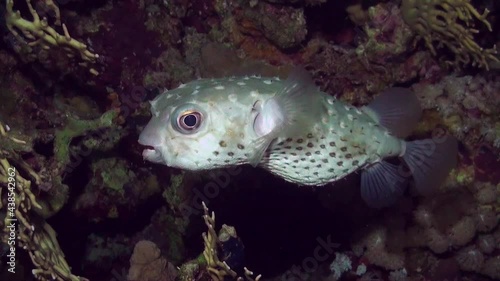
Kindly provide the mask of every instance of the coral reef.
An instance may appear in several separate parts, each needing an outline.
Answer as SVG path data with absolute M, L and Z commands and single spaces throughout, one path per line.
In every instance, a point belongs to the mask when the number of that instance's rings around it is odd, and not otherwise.
M 446 62 L 456 66 L 460 66 L 464 64 L 470 64 L 488 69 L 490 61 L 498 61 L 496 47 L 489 49 L 485 49 L 478 45 L 474 39 L 474 35 L 480 31 L 471 27 L 475 19 L 484 24 L 489 31 L 493 31 L 491 25 L 486 18 L 490 12 L 487 9 L 482 15 L 473 7 L 469 0 L 455 0 L 451 1 L 441 0 L 427 0 L 423 1 L 413 0 L 403 0 L 401 5 L 403 19 L 419 36 L 425 40 L 425 43 L 434 56 L 437 53 L 433 43 L 437 42 L 439 47 L 444 46 L 454 54 L 453 60 Z
M 41 18 L 33 6 L 30 0 L 26 0 L 29 12 L 32 18 L 32 22 L 23 18 L 20 11 L 14 11 L 14 0 L 6 0 L 6 11 L 5 15 L 7 27 L 17 40 L 31 47 L 39 46 L 46 51 L 53 47 L 62 49 L 66 51 L 69 58 L 74 57 L 75 53 L 79 55 L 82 61 L 93 63 L 100 57 L 89 50 L 87 45 L 71 37 L 65 24 L 62 24 L 63 34 L 58 33 L 54 28 L 50 26 L 47 17 Z M 45 3 L 49 9 L 53 11 L 55 15 L 55 25 L 61 25 L 60 12 L 58 6 L 51 0 Z M 91 74 L 98 75 L 97 69 L 89 68 Z
M 16 260 L 16 253 L 17 249 L 23 249 L 28 252 L 35 267 L 32 272 L 35 277 L 40 280 L 62 280 L 81 281 L 87 279 L 76 276 L 72 274 L 58 243 L 54 229 L 46 222 L 31 214 L 32 207 L 42 210 L 42 206 L 38 202 L 32 190 L 32 181 L 21 176 L 22 169 L 27 167 L 27 174 L 40 180 L 39 176 L 24 163 L 17 166 L 12 165 L 7 158 L 0 158 L 0 195 L 5 194 L 8 198 L 5 206 L 5 210 L 1 212 L 3 218 L 1 225 L 3 230 L 2 241 L 10 246 L 7 256 L 9 260 L 10 273 L 15 274 Z M 5 132 L 4 125 L 0 122 L 0 134 L 5 138 L 7 133 Z M 8 137 L 11 142 L 23 143 L 23 141 L 14 137 Z M 4 203 L 0 200 L 0 208 L 4 209 Z
M 1 246 L 0 280 L 160 280 L 325 280 L 462 280 L 487 281 L 500 279 L 500 85 L 497 49 L 500 4 L 494 1 L 445 0 L 359 1 L 314 0 L 114 1 L 7 0 L 1 4 L 0 47 L 0 206 Z M 437 193 L 430 197 L 415 197 L 413 185 L 397 204 L 381 210 L 370 209 L 360 201 L 358 174 L 322 188 L 299 188 L 251 168 L 210 171 L 195 174 L 144 162 L 136 139 L 150 115 L 148 101 L 162 91 L 201 77 L 222 77 L 241 75 L 285 76 L 296 65 L 304 66 L 322 91 L 360 107 L 370 102 L 380 91 L 393 86 L 412 88 L 424 108 L 423 119 L 410 139 L 439 135 L 447 130 L 460 141 L 459 163 Z
M 219 253 L 221 246 L 224 253 L 224 248 L 223 244 L 228 242 L 229 239 L 238 239 L 234 228 L 223 224 L 222 229 L 218 235 L 214 228 L 215 226 L 215 214 L 213 211 L 210 215 L 208 209 L 203 202 L 204 214 L 203 218 L 208 229 L 207 233 L 203 233 L 204 247 L 203 256 L 206 262 L 207 270 L 214 281 L 222 281 L 227 276 L 237 280 L 243 281 L 243 277 L 238 277 L 238 275 L 229 265 L 227 260 L 220 260 Z M 252 277 L 254 273 L 250 271 L 245 267 L 244 270 L 246 280 L 259 281 L 263 275 L 259 275 Z M 230 252 L 224 255 L 225 258 L 233 258 L 232 255 L 237 255 L 242 253 Z
M 135 246 L 132 256 L 130 259 L 130 268 L 127 276 L 127 280 L 132 281 L 138 280 L 151 281 L 171 281 L 175 280 L 177 273 L 177 269 L 163 257 L 160 256 L 160 249 L 151 241 L 144 240 L 138 242 Z
M 500 80 L 494 75 L 479 75 L 473 76 L 469 75 L 463 76 L 449 75 L 436 82 L 425 80 L 412 86 L 415 91 L 420 97 L 422 104 L 425 109 L 437 109 L 440 113 L 450 131 L 469 146 L 477 146 L 481 140 L 492 144 L 497 147 L 499 146 L 500 134 L 498 127 L 497 110 L 500 105 L 499 101 L 496 97 L 500 87 Z

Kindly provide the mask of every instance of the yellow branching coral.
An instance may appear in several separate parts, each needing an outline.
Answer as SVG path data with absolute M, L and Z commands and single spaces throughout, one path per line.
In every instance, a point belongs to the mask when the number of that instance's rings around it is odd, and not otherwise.
M 16 166 L 11 165 L 9 159 L 0 156 L 0 214 L 6 215 L 0 222 L 2 229 L 0 236 L 1 240 L 9 245 L 10 257 L 9 271 L 14 272 L 16 263 L 15 258 L 15 251 L 18 249 L 24 249 L 28 252 L 35 267 L 32 272 L 35 277 L 39 280 L 76 281 L 82 281 L 87 279 L 73 275 L 68 265 L 57 241 L 56 234 L 50 225 L 41 219 L 37 219 L 38 223 L 34 223 L 33 216 L 37 216 L 32 210 L 33 207 L 38 209 L 42 209 L 31 189 L 31 183 L 40 181 L 40 177 L 25 163 L 20 163 Z M 8 136 L 1 121 L 0 124 L 0 135 L 4 141 L 8 140 L 18 143 L 23 143 L 23 140 Z M 26 179 L 22 174 L 29 176 L 32 180 Z
M 434 41 L 438 43 L 437 48 L 445 46 L 455 55 L 454 62 L 447 62 L 456 66 L 468 64 L 489 69 L 489 63 L 493 61 L 498 61 L 496 54 L 496 47 L 489 49 L 485 49 L 479 46 L 474 40 L 474 34 L 480 32 L 473 27 L 475 21 L 480 21 L 492 32 L 492 27 L 486 19 L 489 12 L 487 9 L 482 15 L 470 4 L 470 0 L 403 0 L 401 8 L 403 18 L 408 25 L 417 33 L 419 37 L 424 39 L 426 45 L 435 56 L 436 50 L 433 45 Z
M 47 18 L 40 18 L 36 11 L 32 5 L 30 0 L 26 0 L 29 11 L 33 19 L 31 21 L 24 19 L 19 11 L 14 11 L 14 0 L 6 0 L 6 11 L 5 15 L 7 27 L 16 38 L 22 42 L 27 42 L 29 46 L 40 45 L 46 49 L 50 49 L 52 47 L 59 47 L 65 49 L 70 57 L 74 56 L 74 53 L 78 53 L 84 62 L 95 62 L 99 56 L 88 50 L 87 45 L 71 37 L 64 23 L 62 24 L 63 34 L 58 33 L 53 27 L 49 26 Z M 60 18 L 59 9 L 52 0 L 48 1 L 48 7 L 53 10 L 56 16 L 56 24 L 60 23 Z M 97 74 L 97 70 L 90 69 L 91 73 Z
M 209 211 L 204 202 L 203 201 L 204 214 L 203 218 L 208 229 L 207 233 L 203 233 L 204 244 L 204 248 L 203 255 L 207 264 L 207 270 L 211 277 L 215 281 L 223 281 L 227 277 L 234 279 L 232 280 L 242 281 L 245 280 L 241 277 L 238 277 L 237 273 L 233 270 L 230 267 L 225 261 L 221 261 L 218 256 L 218 250 L 220 241 L 214 228 L 215 226 L 215 213 L 213 212 L 209 215 Z M 263 275 L 258 275 L 255 277 L 251 277 L 255 274 L 246 268 L 244 268 L 245 274 L 245 279 L 248 281 L 259 281 Z M 234 233 L 235 233 L 234 228 L 232 228 Z

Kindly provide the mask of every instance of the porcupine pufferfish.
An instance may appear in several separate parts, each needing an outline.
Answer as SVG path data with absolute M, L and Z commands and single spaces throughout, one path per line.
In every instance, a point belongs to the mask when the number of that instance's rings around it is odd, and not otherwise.
M 290 182 L 308 186 L 318 186 L 339 180 L 356 171 L 361 171 L 361 197 L 372 207 L 383 207 L 391 204 L 404 193 L 409 177 L 399 166 L 386 161 L 388 158 L 401 157 L 411 172 L 417 190 L 422 194 L 428 194 L 439 186 L 457 162 L 457 142 L 451 135 L 436 139 L 408 141 L 402 139 L 411 133 L 421 116 L 421 109 L 417 98 L 411 90 L 404 88 L 389 88 L 377 96 L 369 105 L 358 108 L 334 98 L 318 89 L 307 72 L 302 69 L 294 69 L 287 79 L 251 76 L 214 79 L 198 79 L 161 94 L 150 102 L 152 118 L 139 136 L 139 143 L 145 146 L 143 156 L 145 160 L 187 170 L 206 170 L 248 164 L 261 167 Z

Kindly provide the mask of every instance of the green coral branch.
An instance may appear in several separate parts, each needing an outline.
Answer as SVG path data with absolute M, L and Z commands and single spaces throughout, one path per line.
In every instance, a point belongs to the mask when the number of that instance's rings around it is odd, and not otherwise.
M 61 130 L 56 132 L 55 137 L 55 144 L 54 151 L 56 160 L 63 166 L 69 163 L 70 159 L 69 147 L 71 140 L 75 137 L 83 135 L 90 131 L 109 127 L 113 125 L 113 121 L 118 115 L 117 111 L 113 110 L 109 110 L 103 114 L 100 118 L 93 120 L 80 120 L 69 117 L 67 125 Z

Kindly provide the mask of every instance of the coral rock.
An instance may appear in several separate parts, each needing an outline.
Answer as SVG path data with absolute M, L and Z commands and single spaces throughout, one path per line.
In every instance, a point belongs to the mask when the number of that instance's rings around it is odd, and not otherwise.
M 476 232 L 476 225 L 471 217 L 466 216 L 453 226 L 449 233 L 450 239 L 453 245 L 458 246 L 462 246 L 466 244 L 471 241 L 474 237 Z
M 494 211 L 489 209 L 482 209 L 484 210 L 479 210 L 475 217 L 475 220 L 477 224 L 477 229 L 482 232 L 486 232 L 490 231 L 495 228 L 498 223 L 498 218 Z
M 488 254 L 492 253 L 495 249 L 496 245 L 495 243 L 495 239 L 493 235 L 481 235 L 478 237 L 477 244 L 478 248 L 484 253 Z
M 135 246 L 130 262 L 131 265 L 128 273 L 127 280 L 130 281 L 171 281 L 175 279 L 175 275 L 174 270 L 171 265 L 167 266 L 167 262 L 165 258 L 161 257 L 160 250 L 156 245 L 156 244 L 150 241 L 143 240 L 138 242 Z
M 460 268 L 465 271 L 471 271 L 475 272 L 481 268 L 483 264 L 485 259 L 483 254 L 478 249 L 473 246 L 462 249 L 458 254 L 457 253 L 456 259 L 459 264 Z

